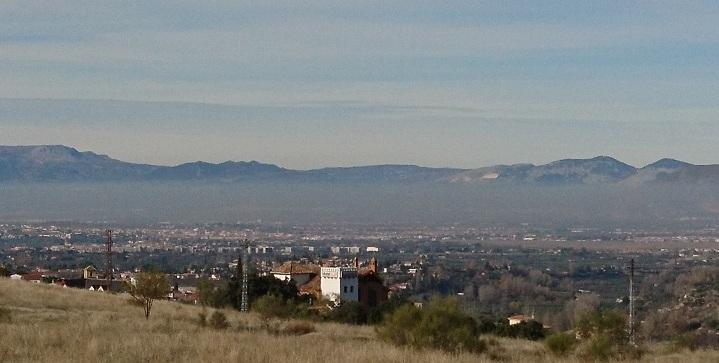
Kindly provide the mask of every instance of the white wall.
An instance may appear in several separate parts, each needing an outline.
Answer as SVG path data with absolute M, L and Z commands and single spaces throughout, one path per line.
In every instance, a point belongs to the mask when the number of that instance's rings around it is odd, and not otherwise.
M 346 267 L 323 267 L 321 271 L 321 285 L 322 295 L 331 300 L 339 299 L 342 301 L 358 301 L 358 284 L 357 269 Z
M 310 274 L 273 274 L 274 277 L 278 279 L 283 281 L 287 281 L 291 279 L 293 279 L 298 287 L 306 283 L 310 280 Z

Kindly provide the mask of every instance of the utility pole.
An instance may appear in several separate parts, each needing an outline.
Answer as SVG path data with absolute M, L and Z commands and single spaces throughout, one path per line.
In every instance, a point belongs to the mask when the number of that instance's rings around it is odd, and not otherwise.
M 634 261 L 633 257 L 630 261 L 629 291 L 629 337 L 630 343 L 633 347 L 635 344 L 635 329 L 634 318 L 635 320 L 634 311 L 634 276 L 635 268 Z
M 246 239 L 243 241 L 244 251 L 242 258 L 242 281 L 241 304 L 241 312 L 249 312 L 249 299 L 248 295 L 249 275 L 249 265 L 250 261 L 249 257 L 250 249 L 250 241 Z
M 106 239 L 106 243 L 105 241 L 106 249 L 105 253 L 106 257 L 106 265 L 105 278 L 107 281 L 107 289 L 108 293 L 111 290 L 113 277 L 112 249 L 113 244 L 112 235 L 112 230 L 108 229 L 105 231 Z

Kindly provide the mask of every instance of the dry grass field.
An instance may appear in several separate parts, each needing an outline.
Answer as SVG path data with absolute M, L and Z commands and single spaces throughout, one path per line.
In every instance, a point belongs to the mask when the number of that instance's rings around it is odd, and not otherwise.
M 497 339 L 488 352 L 481 355 L 452 355 L 434 351 L 413 351 L 391 346 L 377 340 L 373 328 L 320 323 L 315 325 L 316 331 L 302 336 L 294 336 L 269 333 L 267 322 L 252 314 L 245 315 L 229 310 L 224 311 L 231 325 L 227 330 L 218 330 L 200 326 L 198 318 L 202 308 L 168 302 L 157 302 L 149 320 L 145 320 L 141 308 L 128 304 L 128 297 L 0 279 L 0 311 L 4 312 L 0 318 L 0 362 L 256 362 L 333 362 L 354 363 L 377 362 L 486 362 L 500 360 L 510 362 L 574 362 L 579 360 L 575 358 L 558 359 L 547 352 L 541 344 L 521 340 Z M 719 352 L 688 352 L 666 355 L 650 352 L 641 360 L 645 362 L 719 362 Z M 269 323 L 270 327 L 279 328 L 287 322 L 274 321 Z

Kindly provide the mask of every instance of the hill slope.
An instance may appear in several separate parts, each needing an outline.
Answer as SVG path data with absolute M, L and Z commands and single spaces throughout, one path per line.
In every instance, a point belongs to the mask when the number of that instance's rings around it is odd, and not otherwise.
M 0 146 L 0 181 L 83 181 L 90 180 L 94 181 L 139 179 L 159 168 L 155 166 L 128 163 L 112 159 L 104 155 L 99 155 L 92 152 L 80 152 L 76 149 L 58 145 L 42 145 L 40 146 Z
M 0 321 L 0 362 L 49 362 L 56 363 L 86 361 L 111 362 L 305 362 L 477 362 L 477 356 L 467 355 L 453 356 L 438 352 L 413 352 L 393 347 L 377 341 L 372 327 L 358 327 L 323 323 L 315 324 L 316 332 L 301 336 L 279 336 L 267 333 L 263 322 L 255 314 L 243 315 L 235 311 L 225 310 L 232 327 L 223 331 L 200 327 L 196 322 L 200 307 L 168 302 L 156 302 L 150 320 L 145 320 L 141 308 L 129 305 L 126 297 L 72 289 L 64 289 L 49 285 L 37 285 L 0 278 L 0 307 L 10 311 L 10 321 Z M 528 342 L 522 346 L 536 354 L 541 347 Z
M 393 347 L 376 340 L 373 328 L 359 327 L 323 323 L 315 324 L 317 332 L 301 336 L 274 335 L 267 332 L 266 323 L 253 314 L 244 315 L 234 311 L 225 311 L 231 324 L 229 329 L 220 331 L 200 326 L 196 323 L 197 314 L 203 310 L 199 307 L 168 302 L 156 302 L 150 320 L 145 320 L 141 309 L 127 303 L 127 297 L 72 289 L 64 289 L 49 285 L 37 285 L 0 278 L 0 307 L 5 313 L 0 322 L 0 362 L 47 362 L 58 363 L 84 361 L 115 362 L 207 362 L 230 361 L 255 362 L 337 362 L 350 363 L 385 362 L 491 362 L 490 356 L 512 362 L 573 362 L 573 359 L 559 359 L 548 354 L 540 344 L 520 340 L 498 339 L 498 344 L 492 347 L 490 353 L 479 356 L 466 354 L 450 355 L 433 351 L 419 352 Z M 717 360 L 717 352 L 695 352 L 664 356 L 648 355 L 643 361 L 662 362 L 680 361 L 687 363 Z M 275 320 L 269 325 L 286 324 Z

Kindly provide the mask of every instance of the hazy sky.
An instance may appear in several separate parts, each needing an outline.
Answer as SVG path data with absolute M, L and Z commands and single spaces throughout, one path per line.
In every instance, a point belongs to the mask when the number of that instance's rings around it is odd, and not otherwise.
M 477 167 L 495 163 L 544 162 L 561 158 L 610 155 L 639 166 L 667 155 L 697 163 L 719 163 L 719 3 L 680 1 L 318 1 L 62 1 L 0 1 L 0 144 L 64 144 L 104 153 L 123 160 L 167 164 L 189 161 L 259 160 L 297 168 L 337 165 L 407 163 L 437 166 Z

